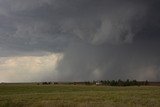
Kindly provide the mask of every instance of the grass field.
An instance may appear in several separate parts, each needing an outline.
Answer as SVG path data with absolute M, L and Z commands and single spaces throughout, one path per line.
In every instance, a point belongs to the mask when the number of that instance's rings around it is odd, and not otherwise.
M 0 87 L 0 107 L 160 107 L 160 87 L 152 86 L 144 86 L 136 87 L 138 86 L 130 87 L 115 87 L 101 86 L 97 86 L 91 85 L 93 86 L 77 85 L 47 85 L 25 84 L 1 84 Z

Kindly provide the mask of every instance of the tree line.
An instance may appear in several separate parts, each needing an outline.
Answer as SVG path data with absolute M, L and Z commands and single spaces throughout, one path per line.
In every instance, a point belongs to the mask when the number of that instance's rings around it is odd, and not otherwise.
M 42 85 L 40 84 L 44 85 L 59 84 L 69 84 L 72 85 L 70 84 L 79 85 L 77 84 L 86 85 L 98 85 L 113 86 L 138 86 L 145 85 L 149 85 L 149 83 L 147 80 L 145 81 L 130 80 L 129 79 L 125 80 L 118 79 L 120 80 L 106 80 L 94 81 L 96 80 L 92 81 L 78 82 L 65 82 L 61 83 L 55 82 L 45 82 L 37 83 L 37 85 Z
M 124 80 L 119 80 L 121 79 L 117 80 L 104 80 L 98 81 L 99 83 L 99 85 L 103 85 L 112 86 L 137 86 L 144 85 L 148 85 L 149 83 L 147 80 L 145 81 L 129 80 L 130 79 Z M 94 81 L 94 83 L 97 83 L 97 81 Z

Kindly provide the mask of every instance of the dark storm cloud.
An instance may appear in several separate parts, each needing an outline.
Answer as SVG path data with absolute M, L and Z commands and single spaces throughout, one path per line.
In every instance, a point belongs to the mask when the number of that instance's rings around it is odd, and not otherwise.
M 128 78 L 142 80 L 148 79 L 151 80 L 159 80 L 160 74 L 160 70 L 159 66 L 160 60 L 160 51 L 158 47 L 160 46 L 159 40 L 160 28 L 159 24 L 160 20 L 158 0 L 151 1 L 149 0 L 118 0 L 120 1 L 114 0 L 0 0 L 0 56 L 10 56 L 31 54 L 45 52 L 60 52 L 64 54 L 64 57 L 57 69 L 58 73 L 57 80 L 81 80 L 104 79 L 124 79 Z
M 75 0 L 77 1 L 70 0 L 68 1 L 64 0 L 60 1 L 56 0 L 46 0 L 48 1 L 40 0 L 36 1 L 26 0 L 28 1 L 21 0 L 17 0 L 13 1 L 9 0 L 1 0 L 1 43 L 3 47 L 3 45 L 17 49 L 27 50 L 39 49 L 51 51 L 52 50 L 56 51 L 54 48 L 64 47 L 71 41 L 77 40 L 81 40 L 95 44 L 99 44 L 107 42 L 119 42 L 124 41 L 128 42 L 132 41 L 134 34 L 131 30 L 132 30 L 130 24 L 135 17 L 132 16 L 142 17 L 145 12 L 146 8 L 142 5 L 138 6 L 135 3 L 123 1 L 122 2 L 108 1 L 92 1 L 88 0 L 84 1 Z M 2 42 L 6 42 L 6 44 L 2 43 Z

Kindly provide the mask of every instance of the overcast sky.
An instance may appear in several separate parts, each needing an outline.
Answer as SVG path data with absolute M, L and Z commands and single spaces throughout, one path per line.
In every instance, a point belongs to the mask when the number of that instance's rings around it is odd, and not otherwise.
M 160 13 L 159 15 L 160 7 L 160 0 L 0 0 L 0 82 L 20 82 L 43 81 L 83 81 L 94 80 L 131 79 L 155 81 L 160 81 Z

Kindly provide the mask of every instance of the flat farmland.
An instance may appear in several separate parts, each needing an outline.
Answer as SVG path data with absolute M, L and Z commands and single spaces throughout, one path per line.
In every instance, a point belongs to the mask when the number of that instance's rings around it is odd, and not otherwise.
M 108 86 L 84 85 L 48 85 L 26 84 L 1 84 L 0 87 L 0 107 L 160 107 L 160 87 L 158 86 L 136 86 L 120 87 L 116 86 L 114 87 Z

